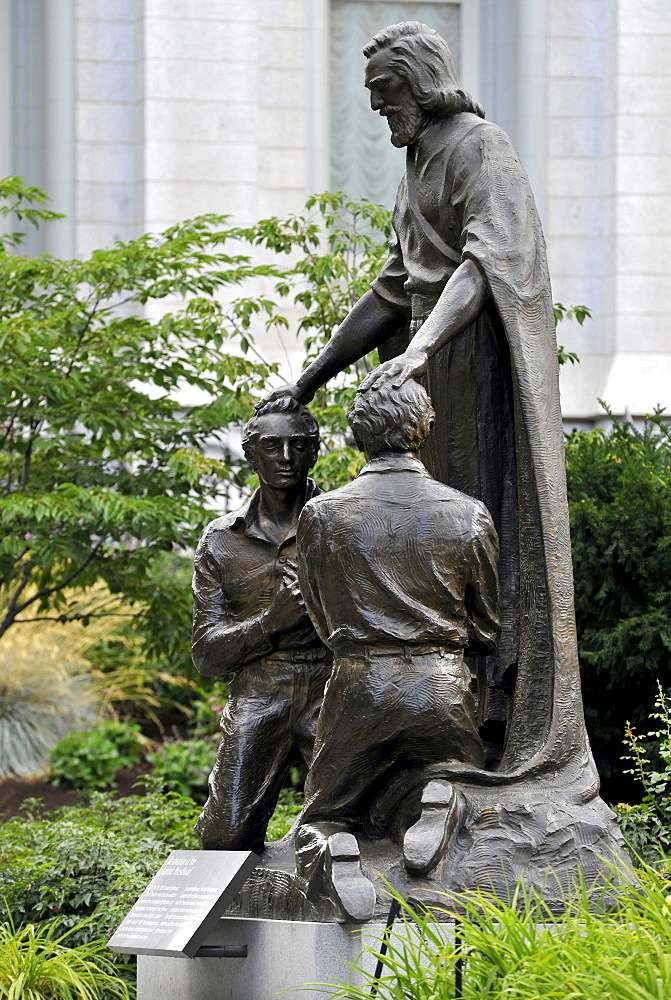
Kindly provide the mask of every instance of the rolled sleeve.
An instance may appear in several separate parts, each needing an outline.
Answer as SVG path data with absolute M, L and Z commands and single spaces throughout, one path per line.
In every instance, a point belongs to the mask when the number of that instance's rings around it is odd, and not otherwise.
M 399 311 L 409 315 L 411 311 L 411 301 L 404 287 L 408 277 L 396 231 L 392 230 L 393 234 L 389 244 L 389 250 L 387 258 L 379 274 L 371 284 L 372 290 L 383 299 Z

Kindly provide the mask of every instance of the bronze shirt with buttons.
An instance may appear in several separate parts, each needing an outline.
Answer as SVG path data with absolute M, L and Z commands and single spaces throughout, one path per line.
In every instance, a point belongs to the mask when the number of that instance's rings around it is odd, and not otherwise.
M 268 635 L 263 626 L 263 614 L 278 593 L 286 567 L 297 562 L 295 532 L 279 545 L 265 535 L 259 521 L 259 490 L 242 509 L 213 521 L 206 529 L 197 549 L 193 582 L 194 601 L 193 660 L 202 674 L 230 679 L 227 702 L 221 718 L 221 739 L 209 783 L 209 796 L 195 828 L 203 850 L 263 850 L 266 831 L 290 763 L 298 754 L 308 767 L 311 760 L 319 712 L 330 671 L 330 658 L 306 615 L 292 628 Z M 322 492 L 308 479 L 306 500 Z
M 279 590 L 286 567 L 296 565 L 297 555 L 295 534 L 290 535 L 279 547 L 265 536 L 259 523 L 260 490 L 256 490 L 249 502 L 238 510 L 216 519 L 207 526 L 195 553 L 193 584 L 194 611 L 192 656 L 198 670 L 207 676 L 227 677 L 244 665 L 279 650 L 300 650 L 323 646 L 309 620 L 293 629 L 269 638 L 263 629 L 262 616 Z M 308 478 L 306 501 L 318 496 L 322 491 Z

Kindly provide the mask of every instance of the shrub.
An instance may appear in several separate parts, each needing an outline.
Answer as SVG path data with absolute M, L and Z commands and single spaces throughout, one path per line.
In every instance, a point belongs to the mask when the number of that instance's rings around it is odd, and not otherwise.
M 22 814 L 0 825 L 0 921 L 12 914 L 17 926 L 58 918 L 63 929 L 73 928 L 74 941 L 83 941 L 111 935 L 171 850 L 198 848 L 193 828 L 203 806 L 173 791 L 164 792 L 156 778 L 146 778 L 147 794 L 116 799 L 108 792 L 92 792 L 87 805 L 65 807 L 43 814 L 38 800 L 26 801 Z M 284 836 L 300 809 L 300 796 L 284 789 L 269 829 L 270 840 Z M 91 917 L 91 924 L 80 924 L 83 919 Z
M 143 743 L 138 726 L 131 724 L 111 721 L 98 726 L 90 731 L 73 731 L 53 748 L 50 754 L 50 779 L 53 784 L 79 789 L 98 789 L 111 785 L 120 769 L 134 765 L 138 761 Z
M 18 930 L 10 922 L 0 925 L 0 997 L 9 1000 L 101 1000 L 116 997 L 129 1000 L 131 993 L 126 983 L 119 979 L 104 941 L 97 940 L 73 946 L 69 943 L 75 931 L 60 933 L 54 920 L 39 927 L 29 924 Z
M 193 828 L 200 810 L 192 801 L 172 792 L 159 792 L 156 782 L 149 781 L 148 794 L 115 799 L 110 793 L 93 792 L 87 805 L 65 807 L 43 815 L 38 801 L 28 801 L 22 814 L 0 825 L 0 917 L 11 911 L 17 926 L 58 918 L 63 929 L 79 927 L 73 931 L 74 940 L 82 941 L 110 935 L 171 851 L 198 847 Z M 90 924 L 80 924 L 86 917 L 93 917 Z
M 167 789 L 178 792 L 183 795 L 204 800 L 207 790 L 207 780 L 215 760 L 217 747 L 215 741 L 199 738 L 164 743 L 158 750 L 147 755 L 147 761 L 152 767 L 152 773 Z
M 292 788 L 282 788 L 277 806 L 268 827 L 267 836 L 267 841 L 275 841 L 281 839 L 287 834 L 301 810 L 303 805 L 303 798 L 302 793 Z
M 671 684 L 671 627 L 668 610 L 671 605 L 671 427 L 659 413 L 648 418 L 640 432 L 630 423 L 613 420 L 612 432 L 595 431 L 574 433 L 567 442 L 566 453 L 578 635 L 587 726 L 606 794 L 612 801 L 630 797 L 635 787 L 631 779 L 621 780 L 621 741 L 627 719 L 634 727 L 644 723 L 655 695 L 657 678 L 665 689 Z
M 205 737 L 219 735 L 221 718 L 228 696 L 228 683 L 220 680 L 202 679 L 200 684 L 196 689 L 195 696 L 190 706 L 191 714 L 191 724 L 196 735 Z M 203 682 L 208 684 L 207 689 L 203 686 Z
M 621 829 L 632 851 L 647 863 L 669 867 L 668 855 L 671 851 L 671 711 L 663 688 L 658 684 L 658 692 L 653 711 L 649 715 L 648 732 L 640 734 L 627 722 L 624 744 L 628 751 L 622 758 L 631 766 L 624 772 L 636 778 L 644 793 L 642 803 L 635 805 L 619 804 L 616 809 Z

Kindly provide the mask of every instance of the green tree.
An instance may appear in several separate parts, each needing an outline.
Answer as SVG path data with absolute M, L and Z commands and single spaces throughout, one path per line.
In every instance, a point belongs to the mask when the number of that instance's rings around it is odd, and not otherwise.
M 102 579 L 113 595 L 143 603 L 157 624 L 166 620 L 170 606 L 171 576 L 151 574 L 158 553 L 193 544 L 224 484 L 235 482 L 239 470 L 230 462 L 204 457 L 204 440 L 220 438 L 223 456 L 225 429 L 245 421 L 273 366 L 229 350 L 229 345 L 254 312 L 268 307 L 262 298 L 237 300 L 225 307 L 216 294 L 247 279 L 276 273 L 229 248 L 237 232 L 226 228 L 226 218 L 207 215 L 93 254 L 88 260 L 63 261 L 46 256 L 27 258 L 3 248 L 0 252 L 0 494 L 3 532 L 0 544 L 0 637 L 18 621 L 37 617 L 86 618 L 91 614 L 66 598 L 66 588 L 87 588 Z M 0 195 L 17 216 L 38 222 L 43 210 L 29 207 L 43 196 L 11 179 L 0 183 Z M 200 391 L 206 402 L 184 410 L 178 399 L 186 387 Z M 20 238 L 16 233 L 4 241 L 15 248 Z M 177 306 L 171 312 L 162 308 L 167 299 Z
M 590 736 L 607 797 L 616 800 L 635 793 L 633 783 L 622 779 L 622 739 L 627 721 L 637 726 L 645 722 L 656 694 L 658 677 L 666 689 L 671 683 L 671 628 L 669 612 L 671 605 L 671 428 L 660 412 L 647 418 L 641 431 L 627 421 L 613 420 L 612 431 L 575 432 L 567 441 L 566 452 L 578 634 L 586 715 Z

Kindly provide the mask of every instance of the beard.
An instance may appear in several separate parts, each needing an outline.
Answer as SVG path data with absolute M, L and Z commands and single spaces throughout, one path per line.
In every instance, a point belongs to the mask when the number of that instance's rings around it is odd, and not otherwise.
M 402 105 L 397 107 L 386 109 L 387 122 L 391 132 L 391 142 L 395 147 L 400 148 L 413 144 L 419 133 L 426 123 L 429 117 L 423 109 L 417 105 Z

